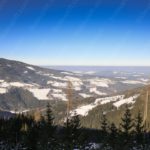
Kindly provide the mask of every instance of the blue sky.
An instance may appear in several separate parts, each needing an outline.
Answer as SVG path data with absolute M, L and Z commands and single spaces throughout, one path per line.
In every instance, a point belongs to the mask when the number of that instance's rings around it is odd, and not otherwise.
M 29 63 L 40 65 L 112 65 L 124 65 L 128 66 L 143 65 L 149 66 L 150 64 L 150 9 L 150 0 L 12 0 L 0 0 L 0 57 L 28 62 Z

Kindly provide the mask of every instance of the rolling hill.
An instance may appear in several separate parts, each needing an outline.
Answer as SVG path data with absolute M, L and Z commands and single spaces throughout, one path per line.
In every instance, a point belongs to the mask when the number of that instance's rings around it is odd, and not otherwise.
M 66 91 L 68 87 L 68 81 L 72 82 L 72 113 L 75 111 L 82 116 L 82 123 L 87 125 L 89 127 L 98 128 L 98 124 L 92 125 L 89 123 L 85 123 L 91 119 L 91 123 L 94 119 L 98 120 L 98 118 L 102 112 L 106 113 L 110 119 L 119 120 L 122 113 L 126 104 L 131 105 L 132 110 L 138 110 L 138 105 L 142 106 L 139 108 L 143 108 L 143 100 L 145 95 L 145 89 L 148 89 L 148 85 L 150 80 L 149 76 L 142 73 L 137 73 L 117 72 L 113 71 L 111 76 L 107 76 L 95 74 L 89 74 L 89 72 L 75 72 L 60 70 L 51 69 L 32 65 L 24 63 L 17 61 L 0 58 L 0 107 L 1 111 L 5 111 L 14 113 L 15 112 L 19 113 L 26 112 L 38 109 L 41 110 L 45 110 L 45 107 L 48 102 L 52 105 L 53 110 L 56 117 L 56 121 L 60 123 L 62 122 L 66 112 L 66 106 L 67 98 Z

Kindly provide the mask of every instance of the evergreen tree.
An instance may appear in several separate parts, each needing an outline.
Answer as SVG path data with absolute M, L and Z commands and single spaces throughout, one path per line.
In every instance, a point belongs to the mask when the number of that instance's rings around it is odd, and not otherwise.
M 73 114 L 75 115 L 71 117 L 66 119 L 66 121 L 64 125 L 63 139 L 62 142 L 63 143 L 65 144 L 62 144 L 64 149 L 67 150 L 73 150 L 75 148 L 79 149 L 83 149 L 86 144 L 85 145 L 86 141 L 84 137 L 83 139 L 83 134 L 82 129 L 80 123 L 79 115 Z
M 46 112 L 46 120 L 48 125 L 53 126 L 54 119 L 51 108 L 50 104 L 48 102 Z
M 64 129 L 63 134 L 62 145 L 63 149 L 70 150 L 72 150 L 74 146 L 73 143 L 72 134 L 73 136 L 72 131 L 73 127 L 71 121 L 71 119 L 69 118 L 67 118 L 64 124 Z
M 108 143 L 108 127 L 109 129 L 108 125 L 108 121 L 105 114 L 103 113 L 101 121 L 101 131 L 100 142 L 104 143 L 103 144 L 103 149 L 107 149 Z
M 117 139 L 118 141 L 118 130 L 113 122 L 110 127 L 110 129 L 109 140 L 108 140 L 110 147 L 114 150 L 116 150 L 118 146 Z
M 108 122 L 105 114 L 102 115 L 101 123 L 101 127 L 102 139 L 106 139 L 108 134 Z
M 49 142 L 48 138 L 47 125 L 45 118 L 43 116 L 39 117 L 42 118 L 38 121 L 40 122 L 37 122 L 39 131 L 39 136 L 40 134 L 39 140 L 38 149 L 41 150 L 47 150 L 48 148 L 48 140 Z
M 54 137 L 54 133 L 56 128 L 55 127 L 53 123 L 54 118 L 52 113 L 50 104 L 48 102 L 46 111 L 46 115 L 44 118 L 41 114 L 37 113 L 38 115 L 38 121 L 36 121 L 37 126 L 38 130 L 39 137 L 38 140 L 38 149 L 41 150 L 53 150 L 57 149 L 55 147 L 55 145 L 57 145 Z
M 78 116 L 75 112 L 75 115 L 71 118 L 72 130 L 72 135 L 73 145 L 76 145 L 73 147 L 78 148 L 82 149 L 81 148 L 83 149 L 86 144 L 87 144 L 86 141 L 86 137 L 83 136 L 85 136 L 83 132 L 82 133 L 83 128 L 81 127 L 79 115 Z
M 10 122 L 9 123 L 7 127 L 7 130 L 8 134 L 7 135 L 7 139 L 10 144 L 11 145 L 15 145 L 21 141 L 21 130 L 22 124 L 21 115 L 17 115 L 13 118 L 12 118 L 8 121 L 6 122 Z
M 143 135 L 144 129 L 143 120 L 141 114 L 141 112 L 139 111 L 135 121 L 135 127 L 136 139 L 137 143 L 141 144 L 143 141 Z
M 53 149 L 55 150 L 56 140 L 55 136 L 54 135 L 54 134 L 56 130 L 56 128 L 54 124 L 54 119 L 50 104 L 48 102 L 46 112 L 46 126 L 44 130 L 43 128 L 43 131 L 45 135 L 45 141 L 47 141 L 47 149 L 49 149 L 53 150 Z
M 124 149 L 129 149 L 129 148 L 131 145 L 132 129 L 134 124 L 133 123 L 133 119 L 132 119 L 130 110 L 126 105 L 126 109 L 124 115 L 121 120 L 122 120 L 121 126 L 122 128 L 122 133 L 123 143 L 126 145 Z
M 39 130 L 36 122 L 32 122 L 32 124 L 33 125 L 29 126 L 28 132 L 27 130 L 27 135 L 25 141 L 26 139 L 26 145 L 28 148 L 28 150 L 37 150 L 38 149 L 37 145 L 38 146 L 39 132 Z
M 144 142 L 143 144 L 144 140 L 144 134 L 143 136 L 144 132 L 144 128 L 143 121 L 141 114 L 141 112 L 139 111 L 137 116 L 135 120 L 135 135 L 136 145 L 137 149 L 140 149 L 145 146 L 143 146 Z

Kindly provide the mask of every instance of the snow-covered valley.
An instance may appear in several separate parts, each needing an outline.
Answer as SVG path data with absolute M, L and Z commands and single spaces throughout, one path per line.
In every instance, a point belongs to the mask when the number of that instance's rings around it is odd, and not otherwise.
M 78 105 L 76 110 L 79 114 L 83 115 L 87 114 L 89 110 L 96 107 L 97 105 L 101 105 L 112 102 L 114 106 L 119 107 L 123 104 L 128 103 L 134 103 L 134 95 L 133 98 L 125 99 L 122 95 L 121 97 L 115 96 L 112 97 L 111 95 L 118 95 L 118 93 L 131 89 L 144 86 L 149 84 L 150 79 L 148 75 L 143 73 L 116 71 L 112 71 L 112 75 L 110 76 L 103 74 L 97 74 L 96 71 L 91 71 L 91 70 L 83 72 L 76 71 L 58 70 L 44 68 L 23 63 L 4 59 L 0 59 L 0 99 L 4 97 L 7 98 L 10 93 L 11 89 L 21 89 L 25 91 L 29 94 L 31 98 L 36 100 L 45 102 L 49 101 L 61 101 L 66 103 L 67 99 L 67 91 L 69 82 L 72 84 L 71 89 L 73 93 L 73 100 L 82 100 L 83 106 Z M 94 101 L 91 103 L 87 103 L 85 99 L 88 99 L 93 97 Z M 8 108 L 12 110 L 15 108 L 10 105 L 6 106 L 6 110 Z M 23 108 L 19 107 L 17 109 L 23 110 Z M 87 105 L 83 105 L 85 100 L 86 104 Z M 24 108 L 25 110 L 29 108 Z M 25 102 L 25 98 L 24 99 Z

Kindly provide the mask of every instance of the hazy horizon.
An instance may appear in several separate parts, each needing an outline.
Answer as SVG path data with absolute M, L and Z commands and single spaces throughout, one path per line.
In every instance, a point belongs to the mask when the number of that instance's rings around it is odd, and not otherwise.
M 136 73 L 134 72 L 139 73 L 148 73 L 149 75 L 150 71 L 150 66 L 42 66 L 44 67 L 52 69 L 61 70 L 75 72 L 91 72 L 91 74 L 95 72 L 96 73 L 111 72 L 111 73 L 116 72 L 125 72 Z

